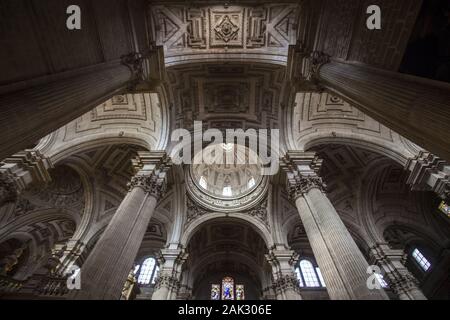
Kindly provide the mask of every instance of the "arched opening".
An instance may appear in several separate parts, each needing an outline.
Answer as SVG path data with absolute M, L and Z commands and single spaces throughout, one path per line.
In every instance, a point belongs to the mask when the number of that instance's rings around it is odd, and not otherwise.
M 268 250 L 264 240 L 250 225 L 238 220 L 233 220 L 224 218 L 208 221 L 195 231 L 186 248 L 189 254 L 185 269 L 189 270 L 189 282 L 192 286 L 193 299 L 206 300 L 242 300 L 247 299 L 256 300 L 261 298 L 267 272 L 270 268 L 265 259 L 265 255 Z

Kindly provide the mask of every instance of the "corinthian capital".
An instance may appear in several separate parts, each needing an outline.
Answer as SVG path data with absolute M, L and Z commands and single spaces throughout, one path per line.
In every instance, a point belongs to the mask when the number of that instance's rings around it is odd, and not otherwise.
M 167 185 L 167 171 L 171 168 L 171 163 L 170 159 L 165 152 L 139 152 L 138 157 L 132 161 L 137 172 L 128 185 L 130 191 L 135 188 L 141 188 L 146 192 L 158 199 L 164 195 Z
M 17 199 L 18 192 L 14 179 L 7 175 L 1 175 L 0 178 L 0 205 L 2 205 L 5 203 L 9 202 L 13 202 Z
M 322 160 L 313 152 L 305 152 L 289 151 L 282 160 L 282 167 L 287 176 L 287 189 L 291 198 L 295 199 L 307 193 L 312 189 L 316 188 L 325 193 L 326 186 L 322 179 L 318 174 L 322 163 Z
M 152 195 L 158 199 L 164 195 L 166 188 L 166 179 L 160 177 L 158 173 L 153 173 L 149 175 L 137 175 L 132 178 L 128 186 L 130 191 L 135 188 L 142 188 L 146 192 Z
M 321 177 L 314 175 L 310 176 L 297 176 L 293 179 L 288 179 L 288 184 L 287 186 L 289 194 L 291 198 L 295 199 L 307 193 L 314 188 L 326 193 L 326 186 Z
M 164 57 L 164 50 L 162 46 L 156 46 L 153 42 L 149 47 L 142 52 L 132 52 L 121 57 L 121 63 L 127 66 L 131 72 L 131 76 L 128 88 L 131 91 L 138 92 L 151 90 L 156 86 L 160 84 L 163 79 L 165 74 Z
M 318 51 L 313 51 L 315 52 L 312 52 L 309 58 L 309 73 L 308 77 L 310 80 L 314 79 L 318 79 L 318 73 L 321 67 L 325 64 L 329 62 L 330 62 L 330 56 L 322 52 Z
M 274 281 L 272 289 L 276 292 L 282 292 L 288 290 L 293 290 L 296 292 L 300 292 L 299 281 L 294 275 L 283 275 Z

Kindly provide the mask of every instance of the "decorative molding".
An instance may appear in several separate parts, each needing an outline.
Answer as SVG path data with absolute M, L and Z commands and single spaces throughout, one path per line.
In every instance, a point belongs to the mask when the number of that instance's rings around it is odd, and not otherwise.
M 405 166 L 406 171 L 407 170 L 411 172 L 406 183 L 411 186 L 411 190 L 428 191 L 433 191 L 442 199 L 448 203 L 450 203 L 450 165 L 444 160 L 426 151 L 421 151 L 417 156 L 408 160 Z
M 392 249 L 386 244 L 381 244 L 379 243 L 370 248 L 371 263 L 378 265 L 382 268 L 387 279 L 388 284 L 392 291 L 402 299 L 414 300 L 419 299 L 426 299 L 420 289 L 420 283 L 405 266 L 403 262 L 405 254 L 404 254 L 403 250 L 396 250 Z
M 17 187 L 13 178 L 9 175 L 2 174 L 0 177 L 0 205 L 11 202 L 15 202 L 17 198 L 18 194 L 18 192 Z
M 276 65 L 262 64 L 243 64 L 231 63 L 225 65 L 221 64 L 205 63 L 193 65 L 181 65 L 172 67 L 167 70 L 167 91 L 171 93 L 174 106 L 175 127 L 192 130 L 194 121 L 202 121 L 204 130 L 211 128 L 222 130 L 231 129 L 257 129 L 280 128 L 279 113 L 285 98 L 285 68 Z
M 309 59 L 310 63 L 309 64 L 309 73 L 307 77 L 307 78 L 315 83 L 319 82 L 318 81 L 318 74 L 321 67 L 325 64 L 330 62 L 330 56 L 320 51 L 313 51 L 310 56 Z
M 206 209 L 202 207 L 193 201 L 188 195 L 186 198 L 187 216 L 185 227 L 192 222 L 198 218 L 204 215 L 215 212 L 216 211 Z M 250 209 L 242 211 L 242 213 L 247 214 L 262 221 L 266 226 L 269 226 L 268 214 L 267 210 L 268 202 L 268 198 L 264 198 L 266 199 L 260 201 L 257 205 Z
M 141 188 L 146 192 L 153 196 L 158 200 L 163 197 L 167 189 L 167 172 L 172 165 L 170 157 L 164 152 L 153 151 L 155 152 L 138 152 L 138 157 L 133 160 L 133 165 L 137 173 L 128 184 L 129 192 L 134 188 Z
M 295 291 L 296 293 L 300 294 L 300 290 L 299 281 L 295 276 L 296 275 L 283 275 L 274 281 L 272 287 L 275 292 L 280 293 L 285 292 L 289 290 Z
M 200 206 L 212 212 L 223 212 L 227 213 L 232 212 L 245 212 L 251 209 L 261 202 L 266 195 L 268 187 L 267 177 L 263 177 L 257 187 L 247 194 L 228 199 L 215 197 L 203 192 L 194 182 L 192 177 L 191 170 L 188 170 L 186 180 L 188 194 L 191 196 L 192 200 L 196 201 Z
M 253 208 L 244 212 L 245 213 L 262 221 L 267 226 L 269 226 L 268 213 L 267 209 L 268 203 L 268 198 L 266 198 L 263 200 L 257 205 Z
M 131 77 L 128 86 L 128 91 L 134 91 L 139 83 L 144 80 L 144 57 L 139 53 L 135 52 L 131 52 L 131 53 L 121 56 L 121 63 L 128 67 L 131 72 Z
M 295 176 L 295 179 L 288 179 L 288 193 L 292 199 L 296 199 L 308 193 L 312 189 L 318 189 L 325 194 L 326 190 L 326 186 L 321 177 L 315 176 Z
M 167 289 L 177 291 L 180 287 L 180 282 L 177 278 L 170 274 L 160 274 L 157 278 L 155 282 L 155 291 L 164 287 L 169 288 Z
M 187 215 L 186 226 L 194 220 L 199 217 L 212 212 L 201 207 L 197 204 L 188 196 L 186 197 Z
M 283 157 L 281 166 L 287 175 L 287 189 L 290 197 L 294 200 L 308 193 L 312 189 L 318 189 L 322 192 L 326 193 L 326 186 L 321 177 L 318 176 L 318 172 L 322 165 L 322 160 L 318 158 L 315 153 L 307 152 L 298 152 L 290 151 Z
M 285 64 L 287 59 L 287 46 L 296 40 L 295 21 L 297 17 L 298 4 L 267 4 L 256 7 L 241 5 L 202 5 L 198 6 L 180 5 L 154 5 L 149 8 L 157 31 L 157 43 L 164 46 L 166 53 L 166 65 L 170 66 L 196 60 L 213 59 L 225 56 L 216 50 L 222 49 L 229 53 L 228 57 L 242 60 L 247 58 L 251 60 L 272 61 L 279 64 Z

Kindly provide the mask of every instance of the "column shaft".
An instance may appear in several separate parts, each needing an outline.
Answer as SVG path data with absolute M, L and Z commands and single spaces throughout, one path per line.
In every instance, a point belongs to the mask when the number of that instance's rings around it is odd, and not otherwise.
M 127 195 L 117 210 L 117 211 L 81 269 L 81 289 L 75 298 L 80 299 L 119 299 L 123 286 L 132 267 L 149 222 L 156 206 L 156 198 L 148 194 L 141 188 L 134 188 Z
M 294 273 L 294 267 L 299 256 L 293 251 L 282 248 L 276 249 L 275 248 L 266 253 L 266 258 L 272 268 L 273 283 L 272 287 L 278 300 L 302 300 L 302 297 L 300 293 L 299 282 Z
M 108 99 L 112 96 L 121 92 L 127 87 L 127 83 L 132 77 L 131 69 L 119 61 L 112 63 L 107 63 L 88 68 L 75 74 L 71 72 L 56 79 L 47 79 L 41 83 L 24 83 L 13 88 L 9 88 L 8 92 L 0 95 L 0 125 L 2 132 L 0 139 L 0 159 L 4 158 L 26 148 L 35 143 L 41 138 L 80 116 Z M 0 88 L 0 92 L 4 92 L 6 88 Z
M 379 243 L 372 247 L 370 251 L 371 261 L 382 269 L 384 274 L 384 278 L 388 281 L 389 286 L 395 294 L 397 294 L 400 300 L 426 300 L 426 298 L 419 287 L 419 282 L 409 271 L 405 266 L 403 262 L 404 258 L 404 254 L 403 250 L 391 249 L 388 244 L 383 243 Z
M 75 292 L 72 297 L 79 299 L 103 299 L 116 300 L 120 299 L 123 287 L 132 267 L 158 200 L 165 190 L 166 172 L 169 168 L 168 159 L 164 152 L 139 152 L 138 158 L 133 162 L 135 166 L 140 167 L 139 172 L 131 179 L 130 189 L 89 256 L 81 268 L 81 289 Z
M 189 255 L 182 249 L 172 249 L 168 248 L 166 249 L 162 249 L 159 256 L 160 270 L 155 286 L 155 290 L 152 296 L 152 300 L 172 300 L 176 299 L 181 282 L 182 267 Z
M 320 268 L 326 284 L 331 299 L 387 299 L 387 296 L 383 290 L 370 290 L 367 286 L 367 280 L 369 276 L 367 273 L 368 264 L 332 204 L 322 191 L 317 188 L 311 188 L 303 197 L 299 197 L 296 202 L 299 213 L 316 259 Z
M 450 84 L 407 75 L 359 65 L 332 61 L 321 66 L 316 75 L 320 85 L 340 95 L 366 114 L 371 117 L 431 152 L 450 161 L 450 148 L 448 142 L 450 138 L 450 129 L 448 125 L 450 118 Z

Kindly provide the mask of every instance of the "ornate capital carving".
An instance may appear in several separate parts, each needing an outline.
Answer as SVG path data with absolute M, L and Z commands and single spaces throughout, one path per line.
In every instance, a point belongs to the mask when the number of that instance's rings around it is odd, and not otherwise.
M 171 290 L 177 291 L 180 287 L 180 281 L 175 277 L 169 274 L 162 274 L 160 275 L 159 275 L 155 282 L 155 290 L 157 290 L 163 287 L 165 287 Z
M 287 175 L 287 189 L 289 194 L 292 199 L 296 199 L 310 191 L 312 189 L 316 188 L 325 193 L 326 191 L 326 186 L 322 179 L 318 174 L 321 167 L 322 161 L 315 153 L 307 152 L 301 152 L 289 151 L 282 160 L 282 167 Z
M 142 188 L 146 192 L 153 196 L 157 199 L 160 199 L 164 194 L 166 190 L 166 181 L 165 177 L 160 177 L 158 173 L 154 173 L 150 175 L 137 175 L 133 177 L 128 185 L 130 191 L 135 188 Z
M 288 179 L 288 193 L 292 199 L 296 199 L 302 196 L 307 193 L 312 189 L 316 188 L 325 193 L 326 191 L 326 186 L 321 177 L 315 176 L 298 176 L 294 179 Z
M 167 186 L 167 182 L 166 175 L 172 164 L 170 159 L 165 152 L 154 151 L 156 152 L 140 152 L 137 158 L 133 160 L 133 164 L 137 172 L 137 174 L 133 177 L 128 185 L 129 191 L 135 188 L 141 188 L 146 192 L 158 199 L 160 199 L 165 193 Z
M 157 46 L 153 43 L 151 43 L 148 49 L 142 53 L 138 52 L 132 52 L 121 57 L 121 62 L 130 69 L 132 75 L 129 82 L 128 88 L 130 91 L 147 92 L 159 84 L 163 79 L 165 75 L 164 54 L 164 50 L 162 46 Z
M 300 41 L 296 46 L 292 48 L 290 56 L 291 60 L 288 65 L 288 73 L 291 80 L 295 82 L 300 91 L 308 91 L 321 92 L 325 89 L 320 85 L 319 76 L 319 69 L 325 64 L 330 62 L 330 56 L 320 51 L 314 51 L 309 54 L 303 44 Z
M 17 186 L 16 185 L 13 178 L 6 174 L 4 174 L 0 176 L 0 205 L 3 205 L 4 203 L 16 201 L 18 194 Z
M 379 243 L 370 248 L 371 262 L 379 266 L 386 271 L 385 276 L 390 287 L 396 295 L 404 294 L 408 295 L 411 290 L 415 290 L 420 291 L 419 287 L 420 285 L 419 281 L 414 277 L 404 265 L 403 260 L 405 255 L 403 250 L 397 250 L 391 249 L 387 244 Z
M 309 72 L 308 79 L 318 81 L 318 73 L 321 67 L 325 64 L 330 62 L 330 56 L 322 52 L 318 51 L 313 51 L 310 56 L 309 58 L 310 62 L 309 68 Z
M 139 83 L 140 82 L 144 80 L 144 69 L 143 65 L 144 61 L 144 57 L 140 53 L 136 52 L 132 52 L 130 53 L 122 56 L 121 59 L 122 64 L 123 64 L 129 68 L 132 74 L 129 85 L 129 90 L 134 90 Z
M 272 286 L 273 290 L 276 292 L 283 292 L 288 290 L 292 290 L 299 293 L 300 292 L 300 288 L 298 279 L 293 275 L 282 275 L 284 276 L 280 276 L 277 280 L 275 280 Z
M 398 295 L 406 293 L 412 290 L 420 290 L 419 288 L 420 284 L 418 280 L 409 272 L 402 274 L 396 270 L 395 270 L 389 274 L 387 274 L 388 278 L 389 285 L 393 292 Z

